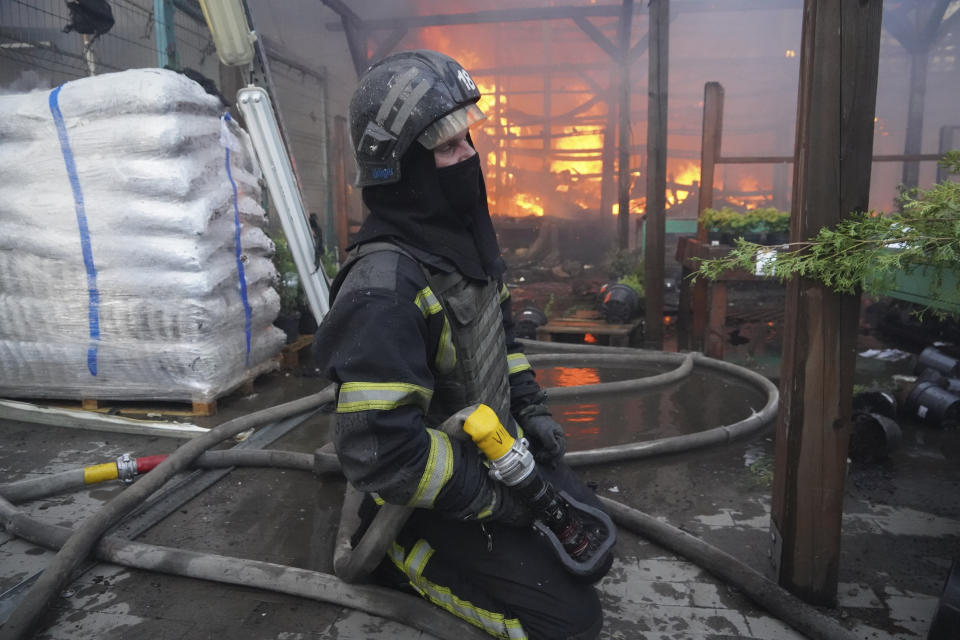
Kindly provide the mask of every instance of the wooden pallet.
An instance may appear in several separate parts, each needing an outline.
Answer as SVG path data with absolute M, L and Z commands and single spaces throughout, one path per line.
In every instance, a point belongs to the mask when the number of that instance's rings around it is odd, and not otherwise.
M 642 320 L 637 320 L 628 324 L 609 324 L 595 318 L 571 317 L 567 318 L 559 318 L 537 328 L 537 340 L 544 341 L 559 341 L 558 337 L 562 335 L 579 335 L 585 342 L 587 334 L 594 338 L 605 337 L 610 346 L 630 346 L 631 339 L 641 326 Z
M 79 401 L 63 400 L 38 399 L 36 400 L 22 400 L 33 404 L 107 414 L 142 416 L 175 417 L 207 417 L 216 415 L 218 403 L 216 399 L 208 401 L 147 400 L 84 399 Z M 244 393 L 251 393 L 253 389 L 253 381 L 245 383 L 240 387 Z
M 209 417 L 217 414 L 218 397 L 211 400 L 128 400 L 98 399 L 64 400 L 47 399 L 23 400 L 35 404 L 103 413 L 143 416 L 181 417 Z M 238 391 L 245 396 L 255 392 L 255 381 L 258 376 L 251 376 L 238 385 L 221 393 L 219 399 Z M 282 354 L 276 356 L 278 367 L 282 361 Z
M 314 337 L 314 334 L 304 334 L 291 343 L 285 345 L 281 351 L 281 368 L 288 369 L 299 367 L 300 362 L 300 352 L 312 345 Z

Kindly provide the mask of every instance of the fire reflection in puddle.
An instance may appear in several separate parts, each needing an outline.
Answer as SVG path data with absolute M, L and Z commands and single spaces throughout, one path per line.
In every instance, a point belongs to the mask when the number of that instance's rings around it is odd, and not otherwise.
M 691 433 L 741 420 L 764 406 L 766 400 L 759 391 L 738 378 L 695 372 L 679 383 L 652 390 L 628 391 L 599 395 L 586 395 L 577 398 L 549 400 L 550 409 L 567 434 L 571 451 L 643 441 L 662 437 Z M 640 367 L 545 367 L 537 371 L 538 382 L 545 388 L 578 386 L 646 377 L 661 373 L 670 368 L 644 364 Z

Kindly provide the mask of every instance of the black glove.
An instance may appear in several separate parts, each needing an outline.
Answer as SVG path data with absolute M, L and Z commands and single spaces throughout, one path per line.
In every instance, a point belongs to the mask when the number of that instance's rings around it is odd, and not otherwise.
M 531 511 L 513 492 L 509 487 L 497 482 L 494 489 L 496 496 L 496 501 L 490 515 L 481 520 L 500 523 L 509 526 L 520 527 L 528 527 L 532 524 L 534 519 Z
M 566 438 L 563 428 L 554 420 L 543 405 L 536 405 L 532 410 L 530 406 L 522 412 L 520 418 L 520 424 L 526 437 L 530 440 L 535 459 L 540 464 L 544 464 L 554 468 L 563 457 L 566 450 Z

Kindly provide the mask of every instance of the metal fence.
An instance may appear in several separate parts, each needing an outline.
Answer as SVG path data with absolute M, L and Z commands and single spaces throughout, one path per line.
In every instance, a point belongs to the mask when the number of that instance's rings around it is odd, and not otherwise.
M 64 33 L 64 29 L 71 21 L 70 13 L 64 0 L 0 0 L 0 86 L 16 88 L 33 83 L 42 83 L 53 86 L 72 79 L 124 69 L 163 66 L 158 64 L 161 52 L 157 45 L 157 27 L 153 3 L 149 0 L 112 0 L 111 6 L 115 24 L 108 32 L 95 39 L 75 32 Z M 211 78 L 217 78 L 218 62 L 210 33 L 205 25 L 186 12 L 174 11 L 174 27 L 166 32 L 172 34 L 180 66 L 192 68 Z
M 115 24 L 108 32 L 96 38 L 63 30 L 72 20 L 65 0 L 0 0 L 0 93 L 52 88 L 64 82 L 92 75 L 145 67 L 171 66 L 191 69 L 209 78 L 225 93 L 236 89 L 225 90 L 221 83 L 221 70 L 213 41 L 196 0 L 109 0 Z M 270 91 L 285 129 L 300 181 L 307 211 L 319 213 L 328 246 L 333 241 L 326 119 L 326 83 L 323 69 L 295 59 L 277 46 L 264 47 L 269 57 L 266 65 L 258 58 L 245 75 Z M 161 15 L 159 29 L 155 8 Z

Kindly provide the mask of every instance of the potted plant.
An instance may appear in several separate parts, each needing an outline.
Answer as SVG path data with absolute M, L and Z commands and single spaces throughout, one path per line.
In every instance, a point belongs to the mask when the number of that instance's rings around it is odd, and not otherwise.
M 762 263 L 764 273 L 783 281 L 797 275 L 819 280 L 836 292 L 851 293 L 859 290 L 872 295 L 884 295 L 898 291 L 940 317 L 960 309 L 960 183 L 948 179 L 926 190 L 916 190 L 902 194 L 900 210 L 889 214 L 874 212 L 855 212 L 834 227 L 824 228 L 807 241 L 786 244 L 774 249 L 739 239 L 730 254 L 722 258 L 701 261 L 695 275 L 715 279 L 728 269 L 741 269 L 753 272 Z M 940 163 L 955 175 L 960 174 L 960 150 L 946 153 Z
M 279 275 L 279 282 L 277 288 L 280 299 L 280 312 L 273 324 L 283 330 L 287 337 L 287 343 L 291 343 L 299 337 L 300 309 L 303 295 L 299 280 L 299 274 L 287 241 L 283 235 L 279 234 L 272 239 L 275 245 L 274 264 Z
M 739 211 L 729 207 L 724 207 L 720 210 L 708 208 L 701 214 L 700 221 L 708 230 L 708 240 L 717 240 L 720 244 L 733 245 L 737 238 L 742 238 L 748 242 L 762 244 L 769 242 L 768 235 L 778 234 L 789 230 L 789 213 L 779 211 L 774 208 L 765 208 L 743 211 Z M 779 234 L 775 240 L 781 242 Z

